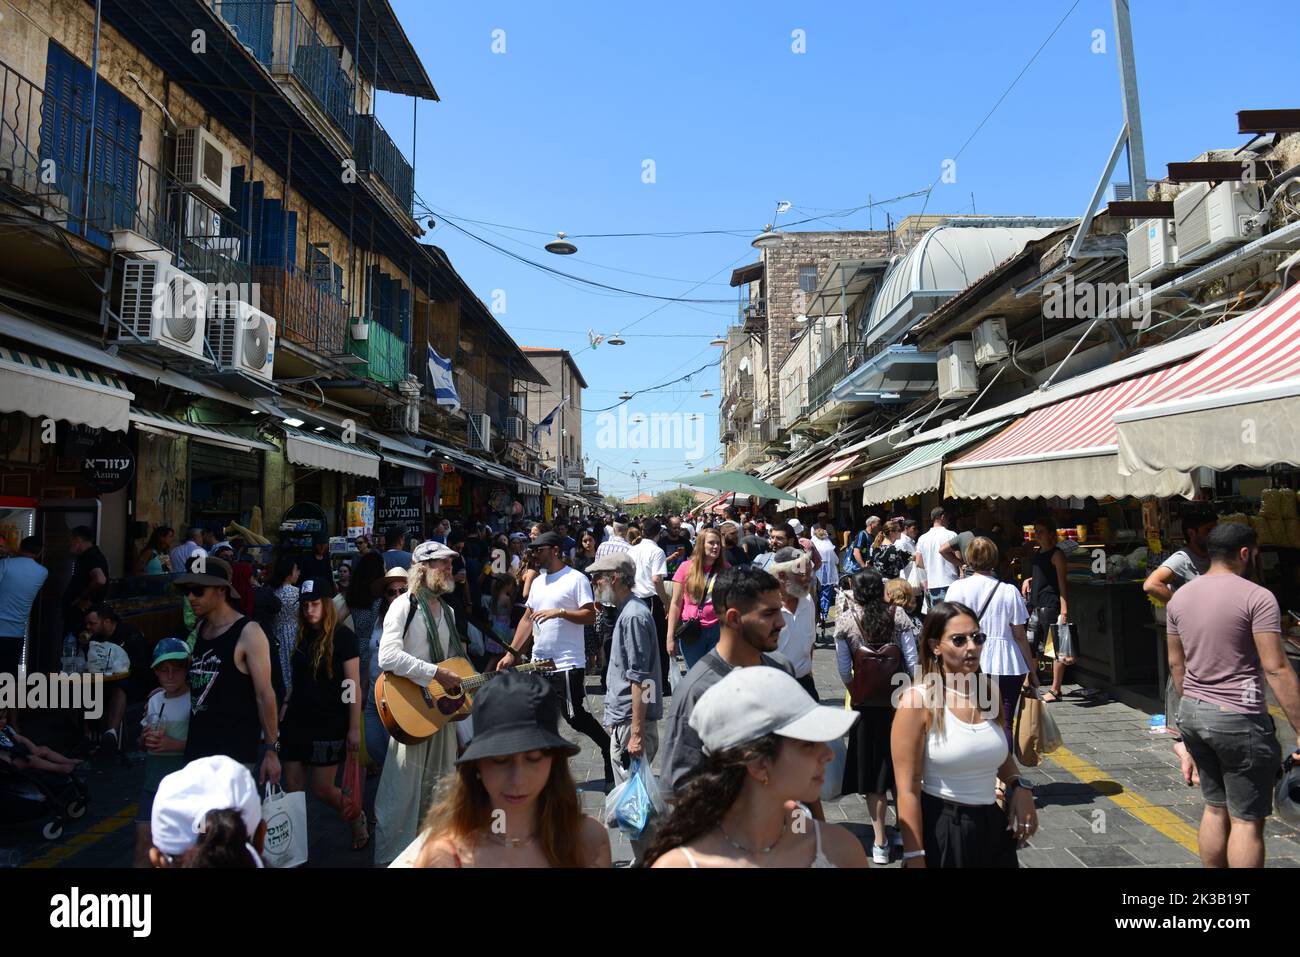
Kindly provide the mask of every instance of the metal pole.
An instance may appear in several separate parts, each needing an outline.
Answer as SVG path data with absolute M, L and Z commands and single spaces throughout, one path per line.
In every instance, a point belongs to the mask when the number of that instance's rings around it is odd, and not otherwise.
M 1095 188 L 1087 210 L 1081 221 L 1065 257 L 1068 262 L 1075 261 L 1085 235 L 1089 232 L 1097 205 L 1113 173 L 1123 146 L 1128 136 L 1128 128 L 1126 124 L 1121 130 L 1112 150 L 1107 164 Z
M 1128 0 L 1112 0 L 1115 20 L 1117 60 L 1119 67 L 1124 105 L 1124 116 L 1128 134 L 1128 157 L 1133 200 L 1145 200 L 1147 195 L 1147 187 L 1144 150 L 1129 5 Z
M 87 235 L 89 231 L 90 206 L 92 181 L 95 159 L 97 97 L 98 74 L 102 12 L 102 0 L 96 0 L 93 48 L 92 53 L 89 128 L 89 145 L 85 178 L 82 216 L 83 220 L 83 235 Z

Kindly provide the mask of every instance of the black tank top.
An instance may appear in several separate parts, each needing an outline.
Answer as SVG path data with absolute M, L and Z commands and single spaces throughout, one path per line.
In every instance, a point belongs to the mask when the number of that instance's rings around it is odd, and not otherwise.
M 257 761 L 261 730 L 258 708 L 252 677 L 238 670 L 235 661 L 235 647 L 243 630 L 253 619 L 241 617 L 215 638 L 205 640 L 206 622 L 201 626 L 193 651 L 189 679 L 191 690 L 191 715 L 185 755 L 186 762 L 220 753 L 245 764 Z
M 1051 549 L 1039 553 L 1032 559 L 1032 599 L 1036 607 L 1060 603 L 1060 593 L 1059 576 L 1052 560 L 1059 549 L 1054 545 Z

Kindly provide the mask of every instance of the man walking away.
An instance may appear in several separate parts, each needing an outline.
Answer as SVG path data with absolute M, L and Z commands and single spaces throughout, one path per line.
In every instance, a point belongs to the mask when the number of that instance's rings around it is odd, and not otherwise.
M 1205 805 L 1199 831 L 1200 856 L 1205 867 L 1264 867 L 1264 823 L 1272 811 L 1273 789 L 1282 754 L 1260 677 L 1266 678 L 1292 728 L 1300 727 L 1300 683 L 1282 647 L 1280 609 L 1272 593 L 1244 578 L 1259 552 L 1254 530 L 1244 525 L 1226 524 L 1217 527 L 1208 538 L 1210 569 L 1177 591 L 1168 605 L 1168 665 L 1181 701 L 1177 722 L 1187 748 L 1197 766 Z
M 593 562 L 588 571 L 594 581 L 596 601 L 614 605 L 618 611 L 613 637 L 605 697 L 604 723 L 610 735 L 614 780 L 620 784 L 630 776 L 632 760 L 638 758 L 647 765 L 653 762 L 658 750 L 658 722 L 663 712 L 663 686 L 660 682 L 659 649 L 661 641 L 647 604 L 633 594 L 632 585 L 636 577 L 635 565 L 627 556 L 610 555 Z M 650 834 L 631 842 L 635 863 L 639 864 Z
M 8 674 L 16 677 L 23 658 L 24 645 L 33 605 L 48 576 L 48 570 L 39 562 L 42 544 L 39 538 L 28 537 L 21 540 L 17 554 L 0 559 L 0 675 Z M 30 660 L 26 664 L 27 671 L 36 671 L 35 662 Z
M 809 590 L 812 574 L 810 562 L 806 553 L 787 545 L 776 552 L 769 570 L 780 582 L 782 593 L 782 612 L 784 624 L 777 649 L 792 664 L 794 677 L 815 701 L 819 701 L 812 673 L 812 658 L 815 635 L 816 612 Z
M 405 530 L 399 527 L 389 528 L 386 537 L 388 547 L 383 556 L 386 571 L 399 567 L 404 568 L 410 568 L 413 563 L 412 552 L 405 550 L 405 546 L 407 534 Z
M 661 524 L 655 519 L 646 519 L 643 528 L 643 538 L 626 553 L 634 562 L 635 578 L 633 594 L 644 603 L 650 612 L 661 645 L 666 647 L 667 627 L 667 606 L 671 603 L 664 584 L 668 574 L 665 551 L 656 543 L 660 536 Z M 668 694 L 668 668 L 674 666 L 665 653 L 661 658 L 660 687 L 663 694 Z
M 932 527 L 916 542 L 916 564 L 925 570 L 931 605 L 944 600 L 949 586 L 961 576 L 961 557 L 957 542 L 958 535 L 948 528 L 950 518 L 942 507 L 935 507 L 931 513 Z
M 174 575 L 183 574 L 190 570 L 189 563 L 195 554 L 206 555 L 206 550 L 202 548 L 203 528 L 196 526 L 188 528 L 188 538 L 176 547 L 172 548 L 169 555 L 171 570 Z
M 497 665 L 499 671 L 510 667 L 531 641 L 534 658 L 554 660 L 556 673 L 549 676 L 553 690 L 561 698 L 564 714 L 569 725 L 592 740 L 602 752 L 607 788 L 614 777 L 610 754 L 610 740 L 598 721 L 585 708 L 585 651 L 584 626 L 596 622 L 595 601 L 587 575 L 564 563 L 561 553 L 563 540 L 553 532 L 544 532 L 528 545 L 543 571 L 532 583 L 524 616 L 520 621 L 510 650 Z

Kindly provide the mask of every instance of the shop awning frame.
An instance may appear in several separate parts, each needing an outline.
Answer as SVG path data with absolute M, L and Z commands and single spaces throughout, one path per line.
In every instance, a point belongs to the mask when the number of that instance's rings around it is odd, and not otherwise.
M 160 412 L 132 407 L 130 411 L 130 421 L 133 427 L 140 431 L 168 435 L 183 435 L 202 443 L 237 451 L 276 451 L 276 447 L 268 442 L 242 435 L 225 428 L 186 420 Z
M 851 470 L 860 457 L 856 452 L 847 456 L 841 456 L 818 469 L 791 490 L 805 501 L 800 507 L 811 507 L 826 504 L 829 500 L 830 485 L 834 476 Z M 793 503 L 781 503 L 793 509 Z
M 1273 302 L 1248 315 L 1244 324 L 1191 362 L 1138 403 L 1115 414 L 1120 471 L 1126 475 L 1148 474 L 1168 469 L 1187 471 L 1201 466 L 1225 471 L 1237 466 L 1263 468 L 1282 463 L 1300 466 L 1300 431 L 1293 425 L 1300 420 L 1300 285 L 1294 286 Z
M 379 478 L 380 456 L 370 451 L 323 436 L 301 432 L 291 427 L 283 427 L 285 432 L 285 456 L 292 464 L 313 468 L 370 478 Z
M 1005 419 L 934 441 L 911 451 L 900 460 L 864 482 L 862 504 L 866 506 L 885 503 L 917 494 L 938 490 L 943 485 L 943 468 L 945 458 L 999 429 L 1006 424 Z
M 135 396 L 122 380 L 110 374 L 85 369 L 0 346 L 0 412 L 19 412 L 36 419 L 48 418 L 126 434 L 130 423 L 130 405 Z

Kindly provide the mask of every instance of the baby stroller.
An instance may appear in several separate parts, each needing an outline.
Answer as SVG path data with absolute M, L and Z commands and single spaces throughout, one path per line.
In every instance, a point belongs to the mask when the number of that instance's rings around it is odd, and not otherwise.
M 89 798 L 87 786 L 73 775 L 34 769 L 20 769 L 5 761 L 0 761 L 0 820 L 9 825 L 28 824 L 48 818 L 41 829 L 42 836 L 49 841 L 59 840 L 68 821 L 82 817 L 88 808 Z

